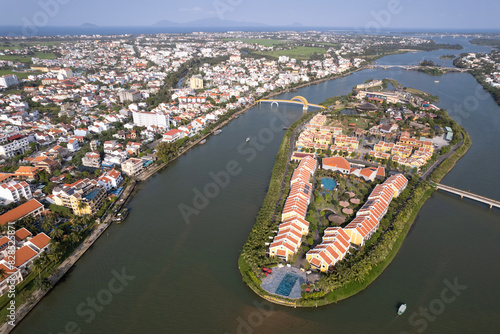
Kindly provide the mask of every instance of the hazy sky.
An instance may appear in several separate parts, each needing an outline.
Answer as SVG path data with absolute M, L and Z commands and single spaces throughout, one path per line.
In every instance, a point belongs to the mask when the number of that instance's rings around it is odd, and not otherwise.
M 462 29 L 499 29 L 500 0 L 477 0 L 473 1 L 457 0 L 304 0 L 184 0 L 180 1 L 162 0 L 0 0 L 0 25 L 12 25 L 21 26 L 29 23 L 48 26 L 75 26 L 87 22 L 103 26 L 149 26 L 161 20 L 168 20 L 176 22 L 185 22 L 212 17 L 228 20 L 263 23 L 270 25 L 286 25 L 297 23 L 308 26 L 352 27 L 357 28 L 375 27 L 382 28 L 420 28 L 431 29 L 435 28 Z

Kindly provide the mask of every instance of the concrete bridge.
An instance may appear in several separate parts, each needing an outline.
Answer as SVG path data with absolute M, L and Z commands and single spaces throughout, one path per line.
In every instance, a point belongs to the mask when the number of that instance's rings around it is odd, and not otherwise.
M 467 198 L 483 203 L 489 205 L 490 209 L 494 207 L 500 208 L 500 201 L 495 200 L 487 198 L 483 196 L 477 195 L 470 192 L 465 191 L 448 186 L 441 184 L 437 183 L 434 183 L 434 185 L 437 189 L 458 195 L 462 198 L 466 197 Z
M 296 96 L 289 100 L 271 99 L 262 99 L 255 101 L 259 103 L 264 102 L 269 102 L 272 104 L 270 105 L 275 104 L 279 107 L 279 103 L 284 103 L 301 104 L 303 105 L 303 109 L 304 111 L 308 110 L 309 105 L 310 106 L 315 107 L 323 109 L 326 109 L 326 107 L 320 105 L 314 104 L 309 103 L 304 97 L 300 96 Z
M 369 67 L 367 68 L 376 68 L 385 69 L 396 68 L 400 68 L 408 70 L 416 70 L 429 68 L 432 69 L 438 69 L 449 72 L 467 72 L 469 69 L 453 67 L 430 66 L 408 65 L 388 65 L 372 64 L 367 66 Z

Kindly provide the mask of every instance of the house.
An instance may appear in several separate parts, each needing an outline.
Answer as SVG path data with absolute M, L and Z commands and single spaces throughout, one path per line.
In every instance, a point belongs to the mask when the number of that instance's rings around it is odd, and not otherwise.
M 101 164 L 101 161 L 99 152 L 95 151 L 91 152 L 87 152 L 85 155 L 82 159 L 82 165 L 85 166 L 95 168 L 100 168 Z
M 173 129 L 163 134 L 163 138 L 162 140 L 168 143 L 173 142 L 184 137 L 184 132 L 178 129 Z
M 14 267 L 11 267 L 6 261 L 2 260 L 0 263 L 0 271 L 4 271 L 4 275 L 0 277 L 0 295 L 5 294 L 9 290 L 12 285 L 16 285 L 20 283 L 23 279 L 22 275 L 20 270 Z
M 50 242 L 51 238 L 46 235 L 45 233 L 41 232 L 34 237 L 28 240 L 25 244 L 26 245 L 30 247 L 39 253 L 46 251 L 49 247 Z
M 79 150 L 81 148 L 80 143 L 77 139 L 73 138 L 71 138 L 68 142 L 67 147 L 71 152 L 75 152 Z
M 122 177 L 120 172 L 114 169 L 111 169 L 113 170 L 107 172 L 99 177 L 98 179 L 98 183 L 105 188 L 106 191 L 111 191 L 111 189 L 115 189 L 120 185 L 123 180 L 123 177 Z
M 16 243 L 16 246 L 20 246 L 25 242 L 29 240 L 32 236 L 32 233 L 25 228 L 24 227 L 22 228 L 17 230 L 14 234 L 15 239 Z
M 10 222 L 14 222 L 25 217 L 29 216 L 38 217 L 42 214 L 44 210 L 44 206 L 39 202 L 35 199 L 32 199 L 27 202 L 22 204 L 11 210 L 1 215 L 0 216 L 0 225 L 4 225 Z
M 365 241 L 369 239 L 375 232 L 379 226 L 379 222 L 371 215 L 366 215 L 364 216 L 358 216 L 347 225 L 345 226 L 344 231 L 348 234 L 351 239 L 351 242 L 355 244 L 360 246 L 364 245 Z
M 322 161 L 322 165 L 324 170 L 328 170 L 337 171 L 344 174 L 349 174 L 351 169 L 350 163 L 344 158 L 342 157 L 331 157 L 329 158 L 323 158 Z
M 121 163 L 121 168 L 123 172 L 124 173 L 129 176 L 133 176 L 138 174 L 139 173 L 143 170 L 143 162 L 141 159 L 131 158 Z
M 36 251 L 27 245 L 25 245 L 15 251 L 14 258 L 14 266 L 19 269 L 21 273 L 25 272 L 26 274 L 32 263 L 39 255 Z M 7 256 L 7 259 L 11 260 L 10 259 L 11 256 Z

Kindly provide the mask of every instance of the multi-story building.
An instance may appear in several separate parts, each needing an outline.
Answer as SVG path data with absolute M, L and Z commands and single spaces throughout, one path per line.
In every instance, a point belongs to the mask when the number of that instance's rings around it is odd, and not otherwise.
M 193 89 L 203 89 L 203 79 L 201 75 L 194 75 L 190 80 L 190 88 Z
M 111 189 L 115 189 L 120 185 L 123 180 L 123 177 L 122 177 L 120 172 L 114 169 L 111 169 L 113 170 L 107 172 L 99 177 L 98 179 L 98 183 L 106 189 L 106 191 L 110 191 Z
M 13 75 L 5 75 L 0 77 L 0 87 L 4 87 L 6 88 L 12 85 L 15 85 L 19 83 L 18 79 L 16 75 L 12 74 Z
M 95 180 L 83 179 L 71 184 L 64 184 L 64 186 L 54 188 L 53 193 L 53 199 L 56 205 L 67 207 L 72 209 L 75 215 L 93 215 L 99 210 L 106 195 L 105 189 Z
M 100 168 L 101 162 L 100 156 L 99 152 L 87 152 L 83 158 L 82 159 L 82 165 L 89 167 L 96 168 Z
M 32 197 L 32 193 L 30 187 L 28 183 L 24 181 L 20 182 L 14 181 L 9 181 L 11 182 L 0 184 L 0 198 L 4 200 L 7 203 L 15 202 L 19 202 L 23 198 L 29 201 Z
M 122 163 L 121 166 L 123 172 L 127 175 L 132 176 L 137 174 L 142 171 L 143 167 L 143 160 L 134 158 L 130 158 Z
M 136 101 L 140 99 L 141 98 L 141 94 L 139 91 L 135 90 L 126 90 L 118 92 L 118 95 L 122 103 L 128 101 Z
M 13 157 L 17 155 L 24 154 L 28 150 L 29 146 L 29 142 L 27 137 L 18 133 L 7 135 L 0 135 L 0 156 L 4 157 L 9 158 Z
M 137 111 L 133 111 L 133 119 L 134 125 L 141 126 L 155 126 L 160 127 L 164 129 L 169 129 L 169 121 L 170 121 L 168 113 L 159 112 L 157 113 L 153 112 Z

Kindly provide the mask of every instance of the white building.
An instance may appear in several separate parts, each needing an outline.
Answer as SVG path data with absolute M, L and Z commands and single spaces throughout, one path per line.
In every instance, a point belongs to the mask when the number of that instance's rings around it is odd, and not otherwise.
M 112 189 L 116 189 L 121 183 L 123 181 L 123 177 L 122 177 L 120 172 L 114 169 L 102 175 L 98 178 L 98 183 L 104 187 L 108 192 Z
M 0 135 L 0 156 L 4 157 L 9 158 L 13 157 L 17 155 L 24 154 L 29 147 L 29 142 L 28 137 L 22 135 L 17 133 L 18 134 L 12 134 L 9 136 L 4 135 Z
M 12 85 L 15 85 L 19 83 L 18 79 L 16 75 L 5 75 L 1 77 L 0 78 L 0 87 L 4 87 L 6 88 Z
M 142 171 L 143 167 L 143 162 L 141 159 L 131 158 L 121 164 L 121 168 L 124 173 L 130 176 L 132 176 L 137 174 Z
M 133 111 L 133 123 L 138 126 L 142 126 L 146 127 L 151 126 L 155 126 L 160 127 L 165 129 L 169 129 L 169 114 L 161 112 L 156 113 L 152 112 L 138 111 Z
M 6 200 L 6 204 L 13 202 L 18 202 L 22 199 L 20 198 L 24 198 L 29 201 L 32 197 L 32 193 L 28 183 L 24 181 L 20 182 L 14 181 L 9 181 L 11 182 L 4 183 L 0 185 L 0 199 Z

